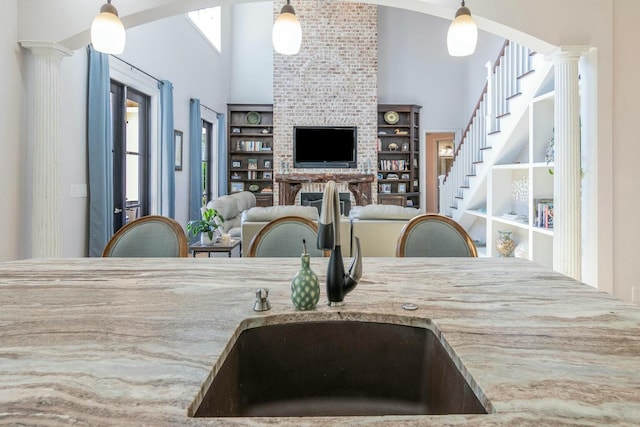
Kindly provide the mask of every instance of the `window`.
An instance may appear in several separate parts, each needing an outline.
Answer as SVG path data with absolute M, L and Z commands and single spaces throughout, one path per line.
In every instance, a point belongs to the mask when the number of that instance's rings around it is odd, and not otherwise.
M 203 9 L 189 12 L 188 17 L 190 20 L 202 34 L 213 46 L 218 52 L 221 52 L 221 7 L 215 7 L 211 8 Z
M 202 138 L 201 142 L 202 146 L 202 181 L 203 185 L 202 194 L 202 206 L 206 205 L 208 201 L 212 198 L 211 184 L 212 168 L 213 170 L 212 159 L 212 142 L 213 124 L 205 120 L 202 120 Z
M 216 117 L 202 110 L 201 111 L 203 115 L 202 122 L 202 133 L 201 146 L 202 158 L 201 162 L 202 186 L 202 199 L 203 205 L 218 196 L 218 191 L 217 187 L 218 183 L 217 173 L 218 163 L 218 155 L 217 151 L 218 143 L 218 131 L 219 129 Z

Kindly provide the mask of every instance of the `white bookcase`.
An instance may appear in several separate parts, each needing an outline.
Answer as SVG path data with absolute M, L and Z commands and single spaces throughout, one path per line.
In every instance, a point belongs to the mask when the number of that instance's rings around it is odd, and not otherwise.
M 495 242 L 499 235 L 498 231 L 510 231 L 512 239 L 517 243 L 516 256 L 522 256 L 549 268 L 553 267 L 553 229 L 539 226 L 536 221 L 536 201 L 543 199 L 553 199 L 554 192 L 553 181 L 553 162 L 547 162 L 546 155 L 548 143 L 553 137 L 554 107 L 554 93 L 550 92 L 535 98 L 530 104 L 528 113 L 524 115 L 502 153 L 498 157 L 488 176 L 486 187 L 486 198 L 484 206 L 480 205 L 464 213 L 475 217 L 469 231 L 474 240 L 486 241 L 486 248 L 478 248 L 481 256 L 496 257 L 500 256 L 495 247 Z M 518 197 L 514 197 L 514 191 L 516 187 L 521 191 L 515 191 Z

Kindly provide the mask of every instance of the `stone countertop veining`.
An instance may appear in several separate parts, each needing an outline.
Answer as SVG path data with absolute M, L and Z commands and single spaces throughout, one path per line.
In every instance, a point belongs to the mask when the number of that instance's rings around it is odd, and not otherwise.
M 520 259 L 364 258 L 362 279 L 341 308 L 326 307 L 324 288 L 316 311 L 296 312 L 290 300 L 290 280 L 299 268 L 299 259 L 200 258 L 166 259 L 85 258 L 81 259 L 40 259 L 0 263 L 0 424 L 25 425 L 268 425 L 301 426 L 352 425 L 437 426 L 487 426 L 640 425 L 640 308 L 529 262 Z M 485 415 L 286 418 L 242 418 L 208 419 L 187 417 L 187 410 L 229 340 L 239 333 L 239 326 L 319 319 L 345 318 L 412 323 L 431 319 L 496 412 Z M 256 288 L 269 287 L 272 309 L 264 314 L 252 311 Z M 327 259 L 312 259 L 311 266 L 323 283 Z M 419 310 L 410 312 L 401 309 L 402 303 L 415 303 Z

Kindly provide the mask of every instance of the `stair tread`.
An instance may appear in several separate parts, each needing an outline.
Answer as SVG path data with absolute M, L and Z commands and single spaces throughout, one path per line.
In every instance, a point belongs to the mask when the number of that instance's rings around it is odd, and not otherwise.
M 508 116 L 510 116 L 511 113 L 510 112 L 506 112 L 500 115 L 496 116 L 496 118 L 502 118 Z
M 517 92 L 511 95 L 506 98 L 508 100 L 510 100 L 522 95 L 522 92 Z
M 501 132 L 500 130 L 494 130 L 496 131 L 492 131 L 488 133 L 488 135 L 492 135 L 497 134 Z
M 516 79 L 520 79 L 525 77 L 535 72 L 536 71 L 532 69 L 516 77 Z
M 492 149 L 492 147 L 491 146 L 487 146 L 485 147 L 481 147 L 480 150 L 485 150 Z M 497 131 L 494 133 L 498 133 L 501 131 Z

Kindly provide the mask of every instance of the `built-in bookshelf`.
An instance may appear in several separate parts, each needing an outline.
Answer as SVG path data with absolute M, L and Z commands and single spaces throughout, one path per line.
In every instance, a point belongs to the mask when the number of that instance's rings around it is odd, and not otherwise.
M 382 104 L 378 105 L 377 124 L 378 133 L 377 138 L 378 168 L 377 172 L 378 194 L 378 204 L 391 204 L 419 208 L 420 204 L 419 143 L 419 116 L 421 107 L 416 105 Z
M 269 104 L 228 104 L 228 130 L 227 134 L 228 148 L 228 192 L 251 191 L 256 195 L 257 206 L 273 206 L 273 107 Z
M 495 247 L 495 241 L 498 237 L 498 231 L 509 231 L 517 244 L 515 255 L 526 258 L 548 267 L 553 268 L 553 200 L 554 194 L 553 173 L 554 169 L 553 158 L 554 91 L 535 97 L 529 106 L 528 114 L 524 114 L 516 128 L 508 145 L 509 149 L 499 155 L 488 176 L 486 188 L 486 197 L 483 203 L 465 211 L 465 215 L 474 216 L 473 224 L 467 227 L 474 240 L 486 242 L 486 247 L 479 248 L 479 253 L 485 256 L 496 257 L 500 256 Z

